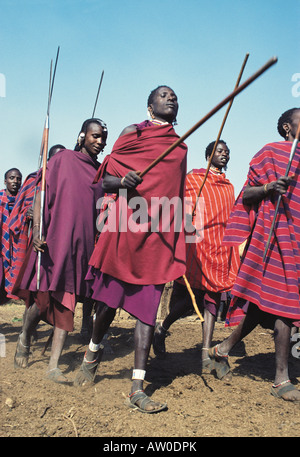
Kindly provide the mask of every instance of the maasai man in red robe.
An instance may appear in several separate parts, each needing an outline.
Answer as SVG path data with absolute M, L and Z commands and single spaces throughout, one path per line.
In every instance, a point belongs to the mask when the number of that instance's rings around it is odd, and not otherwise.
M 224 363 L 228 365 L 228 352 L 259 324 L 274 330 L 276 371 L 274 383 L 270 393 L 276 397 L 291 401 L 300 401 L 300 392 L 290 383 L 288 365 L 291 330 L 292 325 L 300 321 L 300 305 L 299 298 L 300 276 L 300 188 L 299 184 L 300 164 L 300 148 L 297 149 L 291 165 L 289 178 L 284 176 L 289 160 L 292 145 L 300 119 L 300 108 L 295 108 L 284 112 L 278 121 L 278 131 L 285 141 L 271 143 L 264 146 L 253 158 L 251 162 L 246 183 L 233 209 L 224 238 L 224 243 L 228 245 L 240 245 L 242 241 L 247 241 L 240 269 L 232 292 L 233 298 L 227 316 L 228 325 L 239 325 L 232 334 L 224 341 L 212 349 L 211 354 L 216 363 Z M 263 257 L 279 194 L 282 198 L 270 246 L 264 262 Z
M 106 125 L 100 119 L 89 119 L 83 123 L 75 151 L 65 149 L 58 152 L 47 163 L 44 218 L 43 227 L 44 233 L 42 241 L 39 236 L 41 194 L 37 193 L 34 208 L 32 234 L 34 248 L 24 262 L 15 286 L 19 296 L 25 300 L 28 308 L 21 333 L 18 340 L 15 358 L 15 367 L 26 368 L 28 365 L 31 337 L 40 319 L 54 326 L 51 354 L 46 377 L 55 382 L 69 382 L 58 367 L 58 363 L 67 334 L 73 329 L 75 306 L 78 300 L 89 295 L 84 278 L 87 272 L 89 259 L 93 250 L 96 233 L 96 203 L 102 194 L 101 185 L 92 183 L 99 165 L 97 157 L 106 144 L 107 130 Z M 37 290 L 37 251 L 41 251 L 40 285 Z
M 17 297 L 11 294 L 11 289 L 10 272 L 11 266 L 12 246 L 9 228 L 9 221 L 11 213 L 15 204 L 16 198 L 22 183 L 22 174 L 18 169 L 12 168 L 5 173 L 4 181 L 6 188 L 0 191 L 0 223 L 1 235 L 0 278 L 0 283 L 1 287 L 0 294 L 0 304 L 4 303 L 10 298 L 16 299 Z
M 118 192 L 118 197 L 109 214 L 89 263 L 91 268 L 87 277 L 90 281 L 93 292 L 92 296 L 98 303 L 91 340 L 75 382 L 78 386 L 94 380 L 102 349 L 101 341 L 113 319 L 117 308 L 121 307 L 137 319 L 135 331 L 135 357 L 131 391 L 127 399 L 128 406 L 150 413 L 165 409 L 166 405 L 157 403 L 150 399 L 143 390 L 147 359 L 151 345 L 158 306 L 165 283 L 182 276 L 185 271 L 185 244 L 183 226 L 183 210 L 182 206 L 186 171 L 186 146 L 181 144 L 154 167 L 141 179 L 137 172 L 142 171 L 179 138 L 171 125 L 176 118 L 178 107 L 177 97 L 170 87 L 160 86 L 149 95 L 148 107 L 152 120 L 127 127 L 116 142 L 111 153 L 102 164 L 97 177 L 104 176 L 103 187 L 106 192 Z M 168 212 L 167 220 L 163 221 L 163 215 Z M 116 215 L 118 224 L 113 224 Z M 163 201 L 166 207 L 160 207 Z
M 8 227 L 12 246 L 11 251 L 11 259 L 9 273 L 9 285 L 7 289 L 9 293 L 11 293 L 23 262 L 29 245 L 29 230 L 33 215 L 33 209 L 34 197 L 36 193 L 36 179 L 39 172 L 33 172 L 27 176 L 18 194 L 8 222 Z M 60 150 L 66 148 L 62 145 L 56 144 L 49 149 L 48 160 Z
M 230 291 L 234 283 L 239 265 L 239 255 L 238 248 L 226 247 L 222 245 L 226 224 L 235 200 L 234 193 L 234 188 L 223 172 L 227 167 L 230 152 L 225 141 L 220 140 L 215 150 L 209 171 L 199 199 L 197 203 L 194 224 L 199 232 L 199 239 L 195 242 L 187 236 L 187 264 L 185 276 L 192 288 L 200 310 L 204 309 L 202 360 L 202 372 L 206 371 L 210 372 L 214 367 L 212 362 L 208 355 L 208 351 L 211 345 L 214 327 L 220 305 L 222 293 Z M 155 354 L 160 357 L 166 355 L 165 341 L 167 331 L 174 322 L 185 314 L 193 307 L 188 291 L 183 280 L 174 281 L 173 291 L 170 302 L 170 312 L 161 324 L 157 324 L 154 335 L 153 346 Z M 186 186 L 187 211 L 191 214 L 197 200 L 200 188 L 203 182 L 206 173 L 206 169 L 193 170 L 187 175 Z M 207 147 L 205 153 L 206 161 L 211 157 L 215 142 L 211 142 Z

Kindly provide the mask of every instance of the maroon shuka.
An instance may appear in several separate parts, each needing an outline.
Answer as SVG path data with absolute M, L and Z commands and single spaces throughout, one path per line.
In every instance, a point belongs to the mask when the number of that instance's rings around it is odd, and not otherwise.
M 81 152 L 69 150 L 61 150 L 47 164 L 46 179 L 44 221 L 43 225 L 45 238 L 47 245 L 45 252 L 41 256 L 40 283 L 39 292 L 66 292 L 82 297 L 87 296 L 87 286 L 84 279 L 88 268 L 88 261 L 93 251 L 96 232 L 96 201 L 103 195 L 100 183 L 93 183 L 95 172 L 100 164 L 94 161 L 87 155 Z M 18 289 L 37 292 L 37 254 L 32 250 Z
M 117 216 L 115 228 L 113 222 L 110 229 L 102 231 L 88 265 L 104 273 L 129 284 L 144 285 L 164 284 L 181 276 L 185 273 L 186 266 L 185 235 L 183 228 L 183 207 L 186 169 L 186 160 L 187 146 L 182 143 L 155 166 L 143 177 L 143 181 L 136 189 L 128 191 L 127 199 L 118 197 L 115 204 L 115 213 L 111 212 L 109 217 Z M 105 158 L 96 176 L 96 181 L 106 173 L 119 177 L 123 177 L 130 171 L 142 171 L 179 138 L 171 124 L 158 125 L 140 129 L 138 124 L 136 131 L 121 136 L 115 143 L 111 154 Z M 154 203 L 153 198 L 165 198 L 169 203 L 174 198 L 181 202 L 182 208 L 170 206 L 169 231 L 166 226 L 162 227 L 162 218 Z M 136 197 L 143 198 L 148 210 L 146 221 L 142 218 L 142 223 L 136 222 L 133 229 L 129 224 L 134 218 L 135 208 L 126 203 Z M 122 230 L 117 230 L 120 226 L 120 210 L 121 204 L 125 222 L 126 226 L 122 225 Z M 159 216 L 159 228 L 156 232 L 150 224 Z M 177 220 L 177 230 L 174 229 Z M 181 226 L 178 230 L 178 221 Z

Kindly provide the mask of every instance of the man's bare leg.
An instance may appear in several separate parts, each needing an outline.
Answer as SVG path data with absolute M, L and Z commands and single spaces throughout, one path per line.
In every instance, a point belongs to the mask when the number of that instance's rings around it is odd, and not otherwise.
M 93 382 L 96 374 L 97 369 L 102 357 L 103 349 L 101 342 L 115 316 L 116 310 L 107 306 L 105 303 L 97 302 L 96 307 L 96 311 L 94 316 L 92 336 L 79 371 L 74 381 L 74 386 L 83 386 L 87 383 Z
M 189 308 L 186 303 L 187 303 L 186 296 L 182 297 L 175 294 L 171 296 L 170 306 L 170 311 L 162 323 L 156 326 L 153 341 L 153 347 L 154 351 L 157 356 L 165 356 L 166 351 L 165 346 L 165 339 L 167 335 L 167 331 L 173 323 L 179 319 L 186 313 Z
M 26 311 L 24 315 L 22 330 L 17 343 L 16 354 L 15 352 L 14 363 L 15 367 L 26 368 L 28 365 L 28 361 L 30 350 L 30 346 L 31 338 L 40 320 L 40 314 L 39 309 L 34 302 Z
M 131 392 L 129 397 L 131 405 L 135 405 L 147 412 L 159 411 L 165 408 L 166 406 L 152 400 L 143 392 L 143 387 L 147 363 L 154 333 L 154 327 L 146 324 L 139 320 L 137 320 L 134 334 L 135 352 L 134 366 L 132 380 Z
M 273 386 L 274 389 L 277 390 L 284 386 L 288 383 L 290 383 L 288 369 L 288 361 L 290 348 L 290 344 L 291 326 L 289 322 L 281 318 L 277 318 L 275 322 L 274 333 L 275 351 L 276 369 L 275 376 L 275 380 Z M 295 388 L 287 391 L 281 395 L 283 399 L 291 401 L 300 401 L 300 391 Z
M 205 309 L 204 312 L 204 321 L 202 327 L 203 331 L 203 335 L 202 356 L 202 361 L 209 358 L 208 353 L 210 346 L 211 346 L 212 338 L 214 330 L 216 318 L 209 310 Z
M 47 372 L 47 378 L 60 383 L 68 382 L 67 378 L 63 374 L 58 367 L 59 358 L 60 358 L 68 332 L 65 330 L 55 327 L 54 328 L 53 338 L 52 342 L 50 359 Z

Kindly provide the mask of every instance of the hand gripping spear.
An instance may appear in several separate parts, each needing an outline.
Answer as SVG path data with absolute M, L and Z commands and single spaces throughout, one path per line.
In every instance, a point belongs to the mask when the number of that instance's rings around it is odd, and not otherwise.
M 277 216 L 279 210 L 279 206 L 282 198 L 282 194 L 279 194 L 275 211 L 272 223 L 267 242 L 264 252 L 263 257 L 263 261 L 265 261 L 266 257 L 269 247 L 271 239 L 274 229 Z M 287 178 L 291 167 L 291 164 L 295 154 L 300 137 L 300 121 L 299 123 L 295 138 L 292 144 L 289 160 L 286 170 L 285 175 Z
M 203 188 L 205 184 L 214 155 L 215 151 L 220 139 L 224 126 L 226 121 L 234 99 L 232 98 L 228 106 L 222 123 L 216 140 L 210 157 L 208 161 L 206 172 L 203 180 L 199 189 L 198 193 L 192 213 L 193 217 L 195 216 L 195 212 L 197 204 L 197 202 L 201 194 Z M 238 78 L 235 86 L 235 90 L 238 87 L 244 70 L 249 56 L 249 53 L 247 53 L 244 59 Z
M 52 79 L 52 61 L 51 59 L 50 72 L 48 102 L 47 111 L 44 129 L 43 131 L 42 144 L 39 162 L 39 166 L 40 168 L 42 158 L 42 168 L 41 189 L 40 193 L 41 197 L 40 220 L 40 230 L 39 235 L 42 240 L 43 230 L 43 216 L 44 212 L 45 190 L 46 184 L 45 180 L 47 161 L 48 146 L 49 130 L 49 118 L 53 89 L 54 80 L 55 76 L 56 68 L 59 52 L 59 48 L 58 48 L 55 66 L 55 70 Z M 37 290 L 39 289 L 40 283 L 41 252 L 42 251 L 38 251 L 37 279 Z
M 189 136 L 225 105 L 252 83 L 256 79 L 264 73 L 268 69 L 278 61 L 277 57 L 272 57 L 269 61 L 255 73 L 250 77 L 241 85 L 238 87 L 222 101 L 211 110 L 208 114 L 198 121 L 195 125 L 176 141 L 168 148 L 147 167 L 138 176 L 142 177 L 156 165 L 179 145 Z M 195 298 L 191 288 L 185 275 L 182 275 L 192 300 L 194 308 L 201 322 L 205 321 L 204 320 L 197 306 Z

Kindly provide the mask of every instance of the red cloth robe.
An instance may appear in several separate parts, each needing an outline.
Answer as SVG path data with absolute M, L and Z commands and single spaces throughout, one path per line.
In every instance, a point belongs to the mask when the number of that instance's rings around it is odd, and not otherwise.
M 229 247 L 222 244 L 227 221 L 235 201 L 234 192 L 234 187 L 226 177 L 224 173 L 216 174 L 210 171 L 208 175 L 200 196 L 196 210 L 196 217 L 194 222 L 199 231 L 201 236 L 197 243 L 188 243 L 186 247 L 187 249 L 187 259 L 186 276 L 192 288 L 211 291 L 220 293 L 230 291 L 234 283 L 239 267 L 239 256 L 238 247 Z M 193 208 L 197 199 L 200 187 L 203 181 L 206 171 L 205 169 L 194 170 L 186 176 L 186 197 L 188 202 L 192 203 L 191 208 Z
M 145 285 L 156 284 L 163 284 L 182 276 L 185 272 L 185 241 L 183 227 L 183 203 L 186 169 L 186 160 L 187 146 L 182 143 L 144 176 L 143 181 L 136 189 L 128 192 L 128 200 L 133 203 L 132 197 L 142 197 L 147 210 L 144 224 L 137 221 L 134 227 L 138 231 L 133 231 L 129 224 L 135 217 L 133 208 L 129 207 L 126 199 L 119 196 L 116 200 L 114 210 L 110 212 L 106 226 L 116 214 L 116 225 L 112 224 L 110 230 L 102 230 L 95 248 L 90 260 L 89 265 L 113 277 L 131 284 Z M 142 171 L 172 144 L 179 138 L 171 124 L 159 126 L 152 126 L 121 136 L 116 142 L 110 155 L 105 158 L 95 179 L 99 179 L 106 173 L 119 177 L 124 177 L 130 170 Z M 169 231 L 163 226 L 161 214 L 153 202 L 153 197 L 161 198 L 165 197 L 168 203 L 173 197 L 178 204 L 175 210 L 171 204 L 169 215 L 170 227 Z M 121 207 L 123 212 L 126 227 L 123 231 L 118 229 L 121 218 L 119 214 Z M 158 230 L 154 231 L 151 225 L 157 216 L 159 220 Z M 180 229 L 176 232 L 175 227 L 176 221 L 180 223 Z

